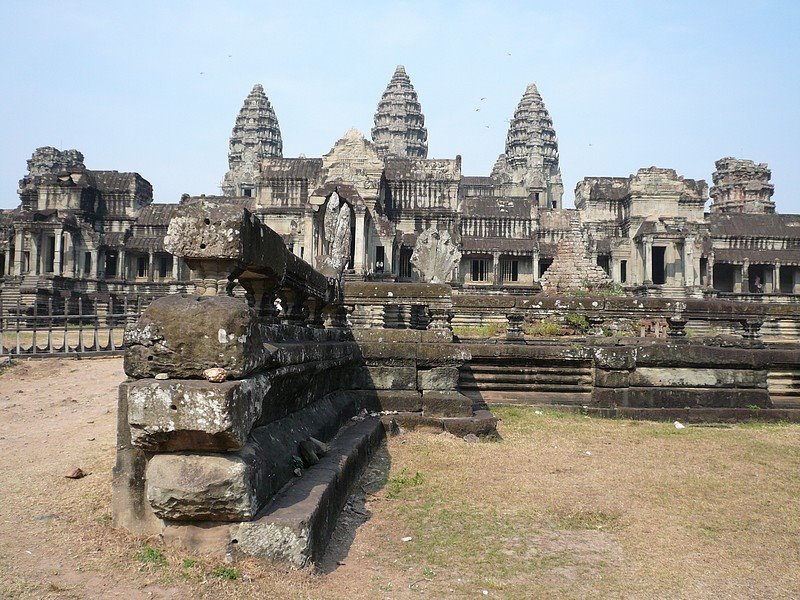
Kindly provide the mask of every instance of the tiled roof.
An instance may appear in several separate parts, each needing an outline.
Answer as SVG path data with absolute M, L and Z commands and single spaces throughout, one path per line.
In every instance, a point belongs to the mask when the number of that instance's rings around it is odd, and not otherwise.
M 168 226 L 170 221 L 175 215 L 180 205 L 172 204 L 151 204 L 142 209 L 136 222 L 137 225 L 146 226 Z
M 149 252 L 165 252 L 164 247 L 164 236 L 145 236 L 137 235 L 128 239 L 125 245 L 126 249 L 127 250 Z
M 462 236 L 462 250 L 464 253 L 475 252 L 504 252 L 533 254 L 534 241 L 530 239 L 494 238 L 484 237 Z
M 712 213 L 709 217 L 710 230 L 712 237 L 759 237 L 782 238 L 800 238 L 800 215 L 784 214 L 752 214 L 730 213 L 726 214 Z

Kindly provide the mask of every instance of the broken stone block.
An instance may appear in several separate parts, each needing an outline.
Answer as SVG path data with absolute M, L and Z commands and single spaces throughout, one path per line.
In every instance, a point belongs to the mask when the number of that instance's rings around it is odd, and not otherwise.
M 266 373 L 242 380 L 213 383 L 202 380 L 175 380 L 157 381 L 148 379 L 122 383 L 119 388 L 127 395 L 128 421 L 133 445 L 149 451 L 174 451 L 185 450 L 208 451 L 224 451 L 237 450 L 243 446 L 251 429 L 261 414 L 262 404 L 271 388 L 270 378 Z
M 145 310 L 137 323 L 126 330 L 125 373 L 134 378 L 149 378 L 163 372 L 176 379 L 203 379 L 206 368 L 219 367 L 226 370 L 228 378 L 238 379 L 257 369 L 274 364 L 274 346 L 266 345 L 255 312 L 241 299 L 225 296 L 206 296 L 171 295 L 156 299 Z
M 293 477 L 295 466 L 292 459 L 300 443 L 311 437 L 322 439 L 331 438 L 342 424 L 356 413 L 356 402 L 350 395 L 336 394 L 325 398 L 282 419 L 252 430 L 247 442 L 239 451 L 222 454 L 158 454 L 152 457 L 147 467 L 148 499 L 155 514 L 164 519 L 183 521 L 207 520 L 214 521 L 240 521 L 252 519 L 259 509 Z

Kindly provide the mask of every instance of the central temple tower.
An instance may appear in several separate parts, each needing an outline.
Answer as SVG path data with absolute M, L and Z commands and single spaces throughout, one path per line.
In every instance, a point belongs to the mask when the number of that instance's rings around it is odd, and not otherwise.
M 424 116 L 415 90 L 403 66 L 399 65 L 396 69 L 379 102 L 374 118 L 374 126 L 371 132 L 372 139 L 380 156 L 390 155 L 402 158 L 428 158 L 427 133 Z

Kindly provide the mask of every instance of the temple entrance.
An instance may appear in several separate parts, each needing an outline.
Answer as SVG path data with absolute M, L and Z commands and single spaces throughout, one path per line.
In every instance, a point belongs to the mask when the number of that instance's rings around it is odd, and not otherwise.
M 735 283 L 735 272 L 737 268 L 735 265 L 723 263 L 718 263 L 713 265 L 713 289 L 724 292 L 733 292 Z
M 750 265 L 748 271 L 749 289 L 745 291 L 752 293 L 761 293 L 772 290 L 767 290 L 767 279 L 769 278 L 771 284 L 772 265 Z M 767 269 L 769 269 L 769 274 L 767 274 Z
M 653 284 L 661 285 L 665 283 L 665 255 L 666 247 L 660 246 L 654 246 L 652 249 L 652 280 Z

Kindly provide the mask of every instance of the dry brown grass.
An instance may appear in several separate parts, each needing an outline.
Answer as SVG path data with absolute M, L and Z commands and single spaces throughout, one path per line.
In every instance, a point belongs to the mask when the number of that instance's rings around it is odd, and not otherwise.
M 390 440 L 391 469 L 389 483 L 367 501 L 370 518 L 358 531 L 344 564 L 328 575 L 291 571 L 250 561 L 229 565 L 217 560 L 164 548 L 158 540 L 139 540 L 112 529 L 109 524 L 110 474 L 114 452 L 114 387 L 123 377 L 119 360 L 26 362 L 0 374 L 0 598 L 382 598 L 430 597 L 775 598 L 800 596 L 800 505 L 800 427 L 775 425 L 675 429 L 671 424 L 601 420 L 523 408 L 500 408 L 502 442 L 469 444 L 446 434 L 410 433 Z M 74 482 L 61 476 L 72 463 L 88 469 L 93 475 Z

